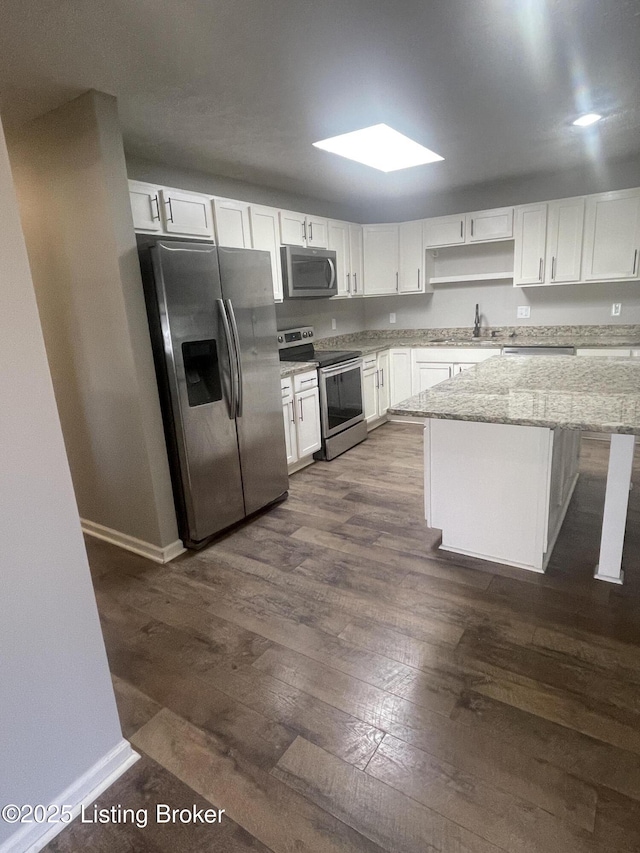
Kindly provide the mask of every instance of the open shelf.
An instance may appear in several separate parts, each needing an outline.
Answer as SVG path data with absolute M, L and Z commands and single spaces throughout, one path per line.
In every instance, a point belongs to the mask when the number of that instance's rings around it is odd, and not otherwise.
M 481 244 L 470 244 L 427 250 L 426 257 L 428 286 L 460 283 L 513 281 L 514 272 L 514 240 L 510 240 Z
M 431 284 L 443 284 L 459 282 L 465 282 L 503 280 L 513 280 L 513 271 L 507 272 L 481 273 L 431 277 L 429 280 Z

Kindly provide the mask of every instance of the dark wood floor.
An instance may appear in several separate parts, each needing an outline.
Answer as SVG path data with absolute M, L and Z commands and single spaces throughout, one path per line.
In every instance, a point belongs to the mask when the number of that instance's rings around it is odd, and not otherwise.
M 173 807 L 214 805 L 227 811 L 220 826 L 70 826 L 46 849 L 57 852 L 246 851 L 282 853 L 562 853 L 640 850 L 640 495 L 632 493 L 625 555 L 626 585 L 621 588 L 593 580 L 604 492 L 607 444 L 583 441 L 580 481 L 546 576 L 437 552 L 437 539 L 422 521 L 421 428 L 387 424 L 342 458 L 293 475 L 289 500 L 206 550 L 161 567 L 95 540 L 88 543 L 99 609 L 124 732 L 144 758 L 100 798 L 99 805 L 147 808 L 160 801 Z

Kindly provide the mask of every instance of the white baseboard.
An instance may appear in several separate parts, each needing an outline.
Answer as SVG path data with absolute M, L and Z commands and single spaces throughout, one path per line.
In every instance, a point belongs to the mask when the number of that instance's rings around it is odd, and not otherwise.
M 51 800 L 51 804 L 62 805 L 70 805 L 72 817 L 76 818 L 80 813 L 82 808 L 88 806 L 98 797 L 141 757 L 131 747 L 128 741 L 122 739 L 120 743 L 95 764 L 57 797 Z M 33 823 L 21 825 L 19 830 L 0 846 L 0 853 L 38 853 L 59 833 L 69 825 L 68 821 L 50 824 Z
M 313 456 L 314 455 L 309 455 L 291 464 L 288 468 L 288 474 L 290 475 L 296 473 L 301 470 L 311 465 L 316 461 Z
M 82 530 L 86 534 L 110 543 L 161 564 L 167 563 L 186 551 L 181 540 L 176 540 L 166 547 L 162 548 L 118 531 L 85 519 L 80 518 Z

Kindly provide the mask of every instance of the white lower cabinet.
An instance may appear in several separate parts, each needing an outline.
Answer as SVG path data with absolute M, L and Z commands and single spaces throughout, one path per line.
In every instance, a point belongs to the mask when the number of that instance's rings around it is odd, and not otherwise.
M 384 351 L 377 354 L 372 354 L 363 358 L 363 406 L 365 419 L 368 425 L 379 425 L 387 411 L 390 403 L 390 394 L 389 351 Z
M 412 396 L 411 349 L 393 349 L 389 351 L 390 405 L 394 405 Z
M 285 439 L 288 467 L 302 467 L 312 461 L 312 454 L 321 448 L 321 433 L 318 380 L 316 370 L 286 378 L 281 380 L 283 415 L 285 430 Z

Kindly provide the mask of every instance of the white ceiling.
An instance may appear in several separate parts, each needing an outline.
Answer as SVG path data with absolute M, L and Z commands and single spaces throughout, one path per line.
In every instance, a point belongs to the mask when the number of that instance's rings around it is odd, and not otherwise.
M 0 113 L 9 129 L 92 88 L 117 96 L 127 151 L 132 155 L 335 201 L 413 197 L 503 177 L 575 166 L 625 156 L 640 150 L 640 0 L 179 0 L 2 0 L 0 11 Z M 311 147 L 312 141 L 383 121 L 444 156 L 446 161 L 386 175 Z M 570 120 L 585 111 L 601 112 L 607 118 L 591 129 L 574 129 Z

